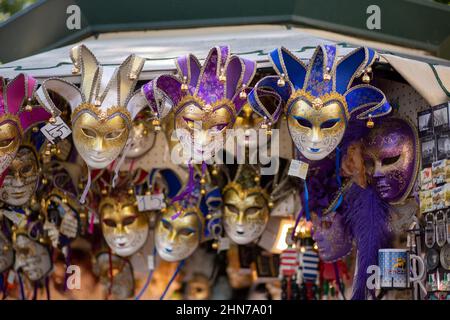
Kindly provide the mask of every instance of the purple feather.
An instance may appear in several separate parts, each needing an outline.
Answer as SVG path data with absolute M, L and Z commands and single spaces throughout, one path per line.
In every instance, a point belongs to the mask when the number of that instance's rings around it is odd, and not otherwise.
M 371 187 L 363 188 L 354 183 L 348 191 L 346 195 L 346 202 L 343 214 L 344 214 L 345 224 L 349 227 L 356 242 L 357 250 L 357 272 L 354 278 L 352 300 L 363 300 L 367 298 L 366 282 L 368 277 L 367 270 L 369 266 L 378 264 L 378 250 L 388 246 L 390 238 L 390 234 L 388 230 L 388 226 L 389 208 L 387 203 L 383 201 Z M 374 291 L 370 293 L 374 296 Z

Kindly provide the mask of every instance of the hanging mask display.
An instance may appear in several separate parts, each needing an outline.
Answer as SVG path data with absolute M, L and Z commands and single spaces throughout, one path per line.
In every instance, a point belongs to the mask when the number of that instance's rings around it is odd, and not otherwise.
M 196 56 L 190 55 L 178 58 L 176 62 L 179 78 L 172 75 L 162 75 L 151 81 L 142 87 L 142 92 L 147 99 L 149 105 L 155 114 L 156 118 L 153 122 L 156 126 L 160 126 L 160 120 L 171 113 L 175 135 L 182 147 L 183 151 L 192 159 L 206 161 L 214 156 L 216 152 L 222 149 L 226 130 L 233 127 L 237 114 L 246 102 L 248 87 L 256 71 L 256 63 L 230 54 L 229 46 L 212 47 L 202 67 Z
M 115 254 L 126 257 L 134 254 L 143 247 L 147 240 L 149 229 L 149 222 L 147 216 L 138 210 L 135 196 L 127 194 L 118 194 L 114 196 L 107 196 L 102 198 L 99 205 L 99 210 L 102 232 L 105 239 L 108 245 Z
M 52 269 L 52 261 L 48 247 L 46 245 L 46 239 L 42 237 L 42 227 L 38 221 L 31 221 L 26 224 L 27 225 L 17 226 L 13 234 L 13 246 L 15 253 L 15 262 L 14 269 L 19 272 L 21 272 L 31 281 L 39 281 L 45 278 L 49 274 Z
M 130 143 L 130 146 L 127 153 L 125 157 L 134 159 L 142 156 L 148 152 L 154 147 L 156 140 L 157 131 L 155 131 L 154 127 L 151 121 L 149 121 L 149 117 L 144 116 L 140 117 L 139 116 L 133 121 L 132 136 L 133 138 Z M 148 110 L 146 109 L 141 112 L 141 113 Z
M 346 228 L 343 216 L 334 212 L 321 217 L 314 215 L 312 221 L 314 230 L 312 236 L 313 240 L 317 242 L 319 257 L 326 262 L 333 262 L 347 255 L 351 252 L 353 244 L 352 243 L 352 239 L 349 228 Z
M 287 196 L 292 194 L 293 187 L 287 174 L 288 167 L 282 161 L 283 167 L 273 176 L 267 176 L 261 177 L 260 172 L 261 168 L 257 166 L 246 164 L 239 165 L 233 179 L 223 188 L 222 192 L 224 204 L 223 215 L 224 228 L 227 235 L 236 243 L 241 245 L 250 243 L 258 239 L 264 231 L 269 220 L 270 212 L 275 205 L 284 200 Z
M 192 278 L 188 282 L 186 286 L 186 297 L 185 295 L 186 300 L 208 300 L 211 296 L 212 293 L 208 277 L 203 274 L 194 274 Z
M 25 132 L 35 124 L 46 120 L 50 118 L 50 114 L 45 109 L 38 106 L 33 106 L 32 103 L 33 94 L 37 84 L 35 79 L 24 74 L 20 74 L 7 84 L 4 79 L 0 77 L 0 173 L 4 173 L 5 169 L 11 164 L 18 150 L 23 138 Z
M 14 262 L 14 254 L 12 245 L 5 235 L 0 230 L 0 274 L 12 267 L 12 266 Z
M 392 204 L 402 203 L 409 195 L 415 183 L 419 169 L 420 157 L 419 153 L 420 151 L 418 134 L 416 129 L 413 124 L 408 121 L 397 118 L 386 118 L 381 125 L 375 127 L 364 139 L 364 144 L 363 153 L 367 172 L 372 181 L 372 183 L 382 199 Z
M 270 52 L 269 57 L 278 76 L 268 76 L 260 80 L 249 95 L 249 103 L 257 114 L 268 119 L 273 123 L 277 121 L 283 109 L 287 117 L 289 132 L 298 151 L 307 159 L 315 161 L 323 159 L 338 147 L 344 135 L 350 119 L 367 120 L 367 126 L 373 126 L 375 118 L 389 114 L 391 108 L 382 92 L 378 89 L 368 84 L 370 80 L 371 65 L 377 59 L 374 51 L 364 47 L 356 49 L 338 61 L 337 54 L 337 47 L 333 45 L 318 46 L 307 66 L 298 58 L 284 47 Z M 355 79 L 361 76 L 364 83 L 355 85 Z
M 34 194 L 38 185 L 39 179 L 39 165 L 36 151 L 30 146 L 22 146 L 6 172 L 3 184 L 0 188 L 0 198 L 5 203 L 12 206 L 22 206 L 28 203 L 31 198 Z
M 233 129 L 237 130 L 241 129 L 244 131 L 245 139 L 237 139 L 238 146 L 244 146 L 253 150 L 252 148 L 256 148 L 258 144 L 257 132 L 256 130 L 260 129 L 263 124 L 263 119 L 257 114 L 253 111 L 249 104 L 245 104 L 242 108 L 237 118 Z
M 135 283 L 133 271 L 131 263 L 127 260 L 119 256 L 113 254 L 111 255 L 107 252 L 103 252 L 97 255 L 94 267 L 94 273 L 100 278 L 100 282 L 103 286 L 106 292 L 110 292 L 115 299 L 127 299 L 133 297 L 135 288 Z
M 220 226 L 221 222 L 220 213 L 218 209 L 222 202 L 219 188 L 214 187 L 208 182 L 201 183 L 203 179 L 210 180 L 207 178 L 200 178 L 199 174 L 194 174 L 194 168 L 190 167 L 190 174 L 188 183 L 171 201 L 165 210 L 162 211 L 161 215 L 156 224 L 155 231 L 155 243 L 156 249 L 161 258 L 170 262 L 183 260 L 191 255 L 197 248 L 201 242 L 218 238 L 222 231 Z
M 264 230 L 268 221 L 270 210 L 269 206 L 270 198 L 268 193 L 260 185 L 260 177 L 258 172 L 258 168 L 255 168 L 250 165 L 240 165 L 236 174 L 235 180 L 227 184 L 222 191 L 224 204 L 223 218 L 225 231 L 230 238 L 237 244 L 247 244 L 259 238 Z
M 59 116 L 61 112 L 50 98 L 49 92 L 54 91 L 68 102 L 71 109 L 71 118 L 74 144 L 79 154 L 90 168 L 101 169 L 112 163 L 122 152 L 129 141 L 133 119 L 145 105 L 145 100 L 141 95 L 139 91 L 133 94 L 134 87 L 144 64 L 144 59 L 133 55 L 128 56 L 118 68 L 100 65 L 95 56 L 83 44 L 71 49 L 71 58 L 74 64 L 73 70 L 75 74 L 81 73 L 81 85 L 80 90 L 74 85 L 62 79 L 51 79 L 44 81 L 35 96 L 38 100 L 52 115 L 51 122 L 55 122 L 55 117 Z M 80 200 L 83 204 L 90 185 L 90 172 L 87 186 Z M 121 166 L 120 160 L 115 169 Z

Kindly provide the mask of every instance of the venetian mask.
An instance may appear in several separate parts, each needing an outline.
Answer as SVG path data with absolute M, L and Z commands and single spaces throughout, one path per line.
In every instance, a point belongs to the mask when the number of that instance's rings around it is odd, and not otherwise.
M 14 261 L 14 254 L 12 245 L 4 235 L 0 231 L 0 274 L 7 270 L 13 265 Z
M 153 127 L 150 122 L 144 121 L 136 121 L 133 123 L 132 134 L 133 139 L 130 143 L 130 147 L 126 155 L 129 158 L 137 158 L 147 153 L 154 145 L 156 137 L 156 133 Z
M 307 98 L 307 93 L 302 93 L 302 95 L 293 99 L 289 106 L 288 128 L 294 142 L 299 151 L 308 159 L 313 160 L 321 160 L 334 151 L 341 141 L 346 128 L 346 116 L 345 111 L 347 107 L 344 98 L 341 96 L 324 100 L 310 96 Z
M 367 137 L 364 138 L 364 144 L 363 153 L 368 174 L 372 181 L 372 183 L 381 197 L 385 200 L 391 203 L 397 203 L 401 202 L 408 196 L 412 189 L 416 179 L 419 167 L 419 155 L 418 138 L 416 130 L 411 124 L 404 120 L 394 118 L 384 119 L 384 122 L 372 129 Z
M 139 93 L 133 94 L 134 87 L 144 63 L 144 59 L 131 55 L 118 67 L 102 66 L 88 48 L 81 44 L 71 50 L 71 57 L 74 64 L 74 73 L 82 73 L 80 89 L 64 80 L 55 78 L 44 81 L 41 87 L 36 93 L 37 100 L 51 112 L 54 117 L 59 116 L 61 112 L 49 97 L 49 91 L 55 92 L 69 103 L 72 113 L 71 118 L 74 144 L 79 154 L 90 168 L 101 169 L 107 166 L 118 157 L 127 143 L 132 126 L 132 121 L 141 109 L 145 107 L 145 100 Z
M 317 242 L 319 255 L 322 260 L 326 262 L 330 262 L 335 261 L 349 254 L 352 249 L 352 239 L 350 234 L 350 230 L 346 229 L 343 216 L 334 212 L 320 218 L 315 214 L 313 214 L 313 240 Z
M 185 153 L 189 154 L 192 159 L 206 161 L 215 155 L 223 146 L 226 130 L 232 127 L 236 119 L 237 114 L 246 101 L 246 88 L 253 78 L 255 70 L 255 63 L 230 54 L 229 47 L 221 46 L 211 49 L 202 67 L 195 56 L 191 55 L 178 58 L 177 65 L 180 78 L 169 75 L 163 75 L 153 80 L 142 87 L 142 92 L 146 96 L 148 103 L 156 114 L 158 119 L 165 117 L 171 108 L 174 119 L 174 127 L 176 136 Z
M 38 242 L 31 239 L 24 234 L 17 234 L 14 247 L 16 254 L 15 270 L 21 270 L 30 281 L 39 281 L 49 274 L 52 268 L 52 264 L 49 250 L 43 245 Z
M 186 300 L 208 300 L 211 295 L 211 290 L 209 282 L 208 277 L 202 274 L 195 274 L 191 280 L 189 280 L 186 286 Z
M 107 252 L 98 254 L 94 268 L 94 273 L 100 278 L 100 282 L 108 292 L 110 289 L 113 297 L 117 299 L 127 299 L 133 297 L 134 293 L 134 277 L 131 263 L 119 256 L 115 255 L 110 256 Z
M 168 207 L 166 211 L 162 213 L 156 225 L 155 232 L 155 243 L 157 251 L 161 258 L 169 262 L 180 261 L 190 256 L 197 248 L 202 238 L 203 222 L 201 218 L 201 213 L 198 208 L 194 207 L 182 208 L 176 203 Z
M 29 128 L 38 123 L 47 120 L 51 115 L 41 107 L 35 107 L 30 104 L 37 84 L 35 79 L 24 74 L 20 74 L 6 85 L 3 78 L 0 77 L 0 173 L 4 172 L 12 162 L 19 148 L 24 134 Z
M 238 146 L 244 146 L 249 148 L 253 148 L 257 147 L 258 143 L 258 131 L 257 131 L 260 127 L 263 121 L 263 119 L 254 112 L 248 104 L 245 104 L 242 109 L 235 122 L 234 129 L 240 129 L 244 130 L 244 134 L 245 138 L 243 139 L 237 139 Z
M 249 103 L 255 112 L 275 124 L 284 109 L 287 118 L 290 135 L 297 149 L 306 159 L 315 161 L 323 159 L 338 147 L 346 131 L 349 120 L 353 119 L 367 121 L 367 126 L 372 126 L 374 122 L 373 118 L 384 116 L 390 112 L 391 108 L 382 92 L 378 89 L 367 84 L 370 80 L 371 65 L 375 60 L 376 56 L 375 52 L 367 48 L 358 48 L 346 55 L 342 59 L 338 59 L 338 48 L 334 45 L 325 45 L 317 47 L 307 66 L 297 57 L 285 48 L 276 49 L 270 53 L 269 57 L 278 76 L 267 76 L 259 81 L 249 95 Z M 362 75 L 363 84 L 355 85 L 354 80 Z
M 18 152 L 16 157 L 12 162 L 6 174 L 3 184 L 0 188 L 0 194 L 1 200 L 9 205 L 16 206 L 21 206 L 26 204 L 31 198 L 36 190 L 39 176 L 38 160 L 34 151 L 28 147 L 21 147 Z
M 247 244 L 259 238 L 266 227 L 269 217 L 268 195 L 260 188 L 254 188 L 244 189 L 239 183 L 231 182 L 223 189 L 224 208 L 223 217 L 225 232 L 236 244 Z
M 137 205 L 135 203 L 135 199 L 131 198 L 118 198 L 106 197 L 101 200 L 99 207 L 101 222 L 102 233 L 108 245 L 114 253 L 120 256 L 128 256 L 132 255 L 142 248 L 142 246 L 146 243 L 149 231 L 149 223 L 146 215 L 138 211 Z

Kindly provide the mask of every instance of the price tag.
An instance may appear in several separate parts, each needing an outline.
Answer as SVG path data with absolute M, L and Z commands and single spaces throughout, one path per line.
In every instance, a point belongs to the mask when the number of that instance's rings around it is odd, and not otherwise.
M 56 122 L 54 123 L 48 123 L 44 126 L 41 129 L 41 131 L 47 139 L 48 140 L 53 144 L 54 144 L 64 139 L 71 134 L 71 130 L 67 124 L 63 121 L 61 117 L 56 117 Z
M 309 164 L 302 161 L 293 159 L 291 161 L 288 173 L 288 175 L 298 177 L 304 180 L 306 179 L 307 174 L 309 166 Z
M 155 262 L 154 255 L 148 255 L 147 264 L 148 262 L 148 269 L 150 270 L 154 270 L 155 268 Z
M 159 194 L 145 195 L 142 196 L 138 195 L 136 197 L 138 205 L 138 210 L 142 212 L 143 211 L 156 210 L 160 210 L 165 207 L 164 196 L 164 194 L 160 193 Z
M 218 251 L 225 251 L 229 249 L 230 247 L 230 239 L 227 237 L 219 237 L 218 242 Z
M 25 217 L 25 215 L 21 213 L 13 211 L 6 210 L 2 210 L 1 213 L 14 223 L 15 225 L 19 225 L 24 221 Z

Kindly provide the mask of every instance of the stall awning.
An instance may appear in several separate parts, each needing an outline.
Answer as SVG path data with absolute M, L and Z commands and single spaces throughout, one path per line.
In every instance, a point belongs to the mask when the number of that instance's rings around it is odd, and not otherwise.
M 449 100 L 450 82 L 450 61 L 431 57 L 423 51 L 343 35 L 331 32 L 305 28 L 289 28 L 279 25 L 251 25 L 253 26 L 218 27 L 172 30 L 129 32 L 107 33 L 83 41 L 96 55 L 101 63 L 107 65 L 118 65 L 129 53 L 135 53 L 147 59 L 140 80 L 148 80 L 163 72 L 171 72 L 175 71 L 174 58 L 187 53 L 193 53 L 201 58 L 205 58 L 211 46 L 227 44 L 231 46 L 232 52 L 246 58 L 257 61 L 259 68 L 270 67 L 267 54 L 276 47 L 284 46 L 295 52 L 302 59 L 309 59 L 317 45 L 327 43 L 337 43 L 339 47 L 339 55 L 343 56 L 355 47 L 363 45 L 372 47 L 379 51 L 384 59 L 388 62 L 431 104 L 438 104 Z M 69 51 L 72 46 L 66 46 L 15 61 L 0 66 L 0 75 L 10 78 L 21 72 L 35 76 L 39 81 L 51 77 L 62 77 L 77 82 L 80 77 L 71 75 L 72 66 L 69 56 Z

